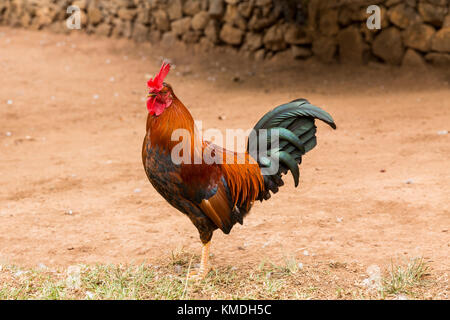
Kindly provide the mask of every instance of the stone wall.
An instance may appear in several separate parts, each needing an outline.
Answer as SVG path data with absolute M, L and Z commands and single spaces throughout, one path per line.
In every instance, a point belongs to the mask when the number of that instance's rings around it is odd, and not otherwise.
M 450 64 L 450 0 L 240 0 L 0 0 L 0 24 L 33 29 L 47 29 L 57 32 L 85 32 L 107 37 L 125 37 L 140 41 L 148 41 L 170 46 L 178 41 L 208 49 L 217 46 L 228 47 L 245 55 L 257 59 L 269 59 L 275 55 L 282 55 L 288 58 L 307 59 L 314 57 L 326 63 L 336 62 L 358 64 L 364 64 L 370 61 L 381 61 L 391 64 L 423 65 L 425 61 L 439 65 Z M 64 22 L 69 15 L 65 12 L 69 5 L 77 5 L 81 10 L 82 30 L 69 30 Z M 368 30 L 366 23 L 370 15 L 366 12 L 368 5 L 378 5 L 381 10 L 381 30 Z

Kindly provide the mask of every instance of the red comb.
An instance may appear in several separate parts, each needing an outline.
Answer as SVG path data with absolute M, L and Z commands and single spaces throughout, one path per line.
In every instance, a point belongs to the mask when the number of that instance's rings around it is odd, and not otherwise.
M 163 82 L 170 70 L 170 64 L 165 62 L 164 61 L 159 72 L 153 79 L 150 79 L 147 83 L 148 87 L 154 91 L 159 91 L 161 90 L 163 86 Z

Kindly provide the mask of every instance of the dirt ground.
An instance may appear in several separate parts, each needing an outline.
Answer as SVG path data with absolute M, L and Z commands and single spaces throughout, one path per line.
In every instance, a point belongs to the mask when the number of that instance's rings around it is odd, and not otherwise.
M 336 131 L 321 123 L 318 129 L 318 146 L 305 157 L 301 167 L 301 186 L 295 190 L 291 175 L 285 178 L 286 186 L 268 202 L 256 204 L 242 226 L 236 225 L 229 236 L 215 231 L 212 248 L 214 265 L 234 265 L 242 269 L 260 263 L 263 258 L 279 261 L 289 254 L 306 264 L 322 261 L 356 263 L 365 267 L 376 264 L 385 268 L 393 262 L 423 256 L 431 265 L 435 275 L 446 275 L 450 269 L 449 253 L 450 233 L 450 133 L 450 103 L 450 70 L 430 68 L 407 70 L 374 64 L 361 68 L 342 66 L 324 66 L 312 61 L 305 62 L 285 60 L 282 56 L 266 62 L 251 62 L 229 52 L 206 53 L 199 49 L 164 49 L 122 40 L 103 39 L 80 34 L 62 35 L 1 27 L 0 35 L 0 263 L 32 267 L 39 264 L 65 266 L 81 263 L 151 263 L 181 249 L 198 254 L 201 246 L 196 229 L 187 218 L 166 203 L 148 182 L 143 169 L 140 155 L 147 111 L 145 106 L 146 80 L 158 70 L 163 57 L 170 59 L 177 66 L 166 79 L 197 120 L 202 120 L 205 128 L 251 128 L 262 115 L 278 105 L 303 96 L 332 114 L 338 126 Z

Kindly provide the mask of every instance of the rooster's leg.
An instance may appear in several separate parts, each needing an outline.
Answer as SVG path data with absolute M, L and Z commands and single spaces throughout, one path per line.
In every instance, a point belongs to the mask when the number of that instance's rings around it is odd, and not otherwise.
M 200 280 L 205 278 L 208 273 L 210 269 L 208 262 L 211 241 L 210 241 L 203 245 L 202 251 L 200 267 L 198 271 L 193 271 L 189 273 L 188 277 L 189 279 Z

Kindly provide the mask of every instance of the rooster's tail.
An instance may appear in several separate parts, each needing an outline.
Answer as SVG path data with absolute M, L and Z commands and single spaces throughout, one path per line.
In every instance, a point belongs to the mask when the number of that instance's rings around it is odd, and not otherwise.
M 298 186 L 300 173 L 298 165 L 301 163 L 303 155 L 317 145 L 315 119 L 319 119 L 330 125 L 333 129 L 337 129 L 334 121 L 328 113 L 321 109 L 312 105 L 306 99 L 298 99 L 288 103 L 277 107 L 262 117 L 255 126 L 252 134 L 249 139 L 257 139 L 251 141 L 260 142 L 260 136 L 264 133 L 267 137 L 268 144 L 267 148 L 268 152 L 263 155 L 257 154 L 255 158 L 262 169 L 270 169 L 274 161 L 278 161 L 279 167 L 277 172 L 264 175 L 265 190 L 259 196 L 259 200 L 268 199 L 271 197 L 270 190 L 274 193 L 278 192 L 279 187 L 284 184 L 282 180 L 281 176 L 290 170 L 294 178 L 295 186 Z M 274 131 L 279 136 L 279 144 L 272 146 L 271 142 Z M 258 151 L 258 143 L 248 143 L 248 149 L 252 146 L 256 146 Z

